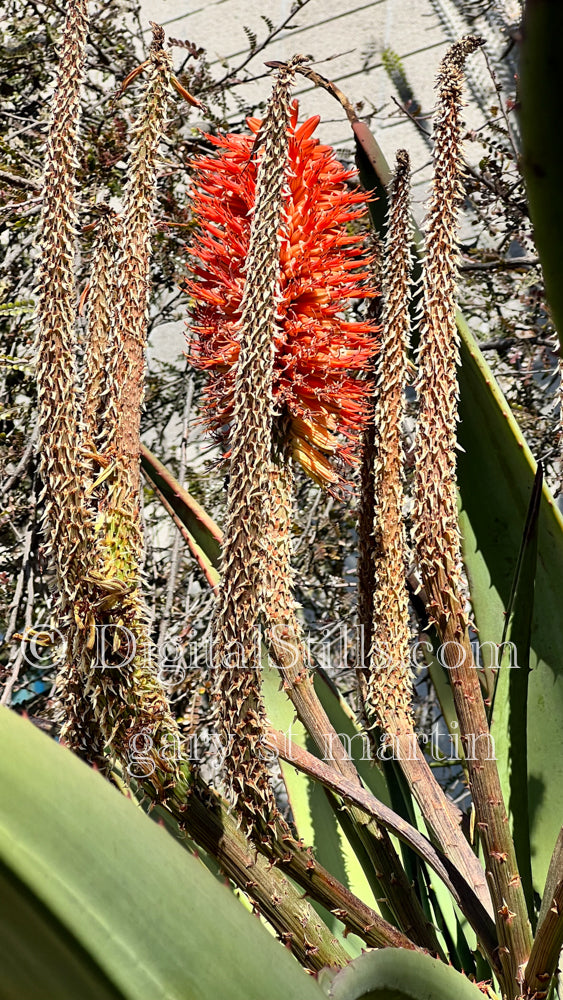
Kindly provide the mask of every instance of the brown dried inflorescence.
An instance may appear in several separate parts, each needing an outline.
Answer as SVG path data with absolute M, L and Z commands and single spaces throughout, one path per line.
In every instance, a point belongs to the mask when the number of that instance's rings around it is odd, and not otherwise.
M 435 132 L 435 176 L 428 217 L 423 292 L 423 314 L 420 339 L 418 388 L 420 401 L 416 469 L 415 535 L 422 578 L 427 595 L 429 615 L 435 623 L 449 669 L 450 681 L 463 743 L 471 739 L 475 754 L 467 757 L 469 784 L 473 799 L 499 938 L 499 959 L 503 969 L 502 991 L 511 997 L 521 986 L 522 972 L 531 951 L 531 931 L 496 762 L 489 754 L 487 715 L 469 640 L 462 574 L 461 543 L 457 512 L 456 455 L 456 428 L 458 420 L 458 388 L 456 367 L 459 362 L 455 307 L 455 291 L 457 267 L 457 211 L 461 190 L 461 103 L 464 61 L 481 43 L 479 38 L 469 37 L 453 45 L 442 62 L 438 80 L 439 98 Z
M 260 158 L 240 320 L 240 350 L 235 378 L 234 409 L 227 516 L 222 562 L 223 578 L 214 624 L 218 710 L 220 729 L 225 747 L 225 766 L 228 789 L 246 828 L 260 834 L 275 822 L 277 810 L 264 757 L 265 713 L 260 692 L 260 651 L 258 631 L 263 605 L 263 576 L 268 557 L 265 541 L 269 500 L 269 469 L 272 441 L 272 390 L 274 359 L 274 332 L 280 268 L 280 248 L 277 236 L 282 218 L 288 153 L 289 89 L 294 74 L 291 68 L 278 74 L 260 134 Z
M 96 597 L 93 613 L 96 625 L 105 625 L 109 638 L 101 650 L 110 669 L 101 669 L 96 660 L 100 653 L 82 646 L 82 660 L 89 695 L 95 707 L 96 716 L 111 752 L 125 761 L 133 748 L 146 751 L 147 778 L 166 784 L 178 776 L 172 759 L 179 743 L 179 732 L 154 669 L 149 617 L 141 589 L 142 528 L 139 503 L 140 417 L 144 388 L 145 357 L 150 279 L 150 244 L 156 187 L 158 146 L 166 124 L 167 93 L 171 70 L 170 55 L 162 49 L 165 34 L 155 26 L 141 111 L 132 131 L 129 171 L 124 196 L 123 222 L 106 215 L 100 235 L 90 294 L 89 339 L 86 361 L 91 396 L 86 412 L 92 415 L 92 438 L 100 471 L 89 490 L 96 516 L 97 557 L 85 577 Z M 95 388 L 102 365 L 106 387 L 98 402 L 98 424 L 94 418 Z M 106 263 L 106 251 L 100 246 L 105 229 L 114 259 Z M 114 307 L 110 313 L 103 305 L 104 293 L 109 293 Z
M 442 62 L 437 81 L 440 97 L 435 126 L 434 180 L 426 223 L 425 262 L 423 281 L 423 308 L 418 355 L 418 387 L 420 402 L 417 436 L 416 489 L 416 508 L 414 516 L 414 533 L 423 580 L 434 579 L 440 572 L 448 582 L 447 588 L 430 588 L 428 610 L 433 620 L 455 616 L 460 636 L 467 625 L 463 595 L 461 552 L 457 513 L 456 455 L 458 412 L 458 388 L 456 368 L 459 363 L 458 336 L 455 317 L 456 297 L 458 213 L 462 194 L 461 175 L 461 148 L 463 67 L 467 57 L 481 45 L 481 39 L 469 37 L 451 46 Z
M 167 95 L 172 68 L 170 54 L 163 50 L 164 32 L 155 25 L 142 111 L 132 129 L 129 173 L 124 195 L 123 240 L 116 267 L 118 280 L 116 314 L 119 355 L 115 378 L 120 401 L 115 434 L 124 463 L 123 475 L 131 478 L 131 489 L 139 489 L 140 418 L 144 389 L 145 356 L 150 285 L 149 266 L 154 205 L 156 193 L 156 156 L 166 122 Z
M 123 245 L 123 228 L 119 216 L 105 205 L 99 205 L 97 210 L 101 214 L 96 226 L 93 246 L 90 280 L 80 303 L 86 303 L 88 319 L 84 364 L 83 436 L 85 448 L 91 448 L 90 460 L 94 460 L 97 452 L 107 446 L 107 439 L 114 431 L 117 422 L 116 395 L 111 389 L 118 346 L 115 312 L 117 294 L 118 272 L 115 263 Z
M 84 495 L 85 469 L 80 448 L 80 429 L 76 384 L 76 292 L 74 274 L 75 249 L 78 220 L 76 182 L 76 154 L 80 116 L 80 95 L 83 78 L 88 19 L 87 0 L 75 0 L 69 4 L 63 32 L 58 78 L 53 98 L 46 145 L 37 288 L 37 370 L 39 442 L 45 502 L 43 520 L 48 552 L 55 569 L 58 627 L 64 634 L 80 628 L 83 622 L 77 612 L 91 521 Z M 60 696 L 68 726 L 73 730 L 76 749 L 94 759 L 101 759 L 104 744 L 95 721 L 93 706 L 85 696 L 83 679 L 73 666 L 70 652 L 61 675 Z
M 94 264 L 89 294 L 89 329 L 84 362 L 84 421 L 79 421 L 76 382 L 76 299 L 73 270 L 77 224 L 75 181 L 80 92 L 87 25 L 87 4 L 78 0 L 69 4 L 47 145 L 38 296 L 38 390 L 46 532 L 57 575 L 59 626 L 67 637 L 67 656 L 57 682 L 65 719 L 62 736 L 79 753 L 102 764 L 107 748 L 127 767 L 131 751 L 142 743 L 145 773 L 159 796 L 177 774 L 169 745 L 180 738 L 152 664 L 148 616 L 140 590 L 141 526 L 139 512 L 139 417 L 142 398 L 147 319 L 150 231 L 155 188 L 155 157 L 164 121 L 170 57 L 161 51 L 162 33 L 153 46 L 143 109 L 134 130 L 123 228 L 106 212 L 94 250 Z
M 38 409 L 42 478 L 45 491 L 44 525 L 50 557 L 54 563 L 61 610 L 66 615 L 75 597 L 81 568 L 80 559 L 87 543 L 84 524 L 82 487 L 76 454 L 79 431 L 76 392 L 76 295 L 74 275 L 75 245 L 78 222 L 76 190 L 76 152 L 80 114 L 80 93 L 83 79 L 85 47 L 88 27 L 87 0 L 76 0 L 69 4 L 64 30 L 57 84 L 54 92 L 46 146 L 37 295 L 38 348 L 37 361 Z
M 410 324 L 409 308 L 411 271 L 410 166 L 408 154 L 399 149 L 396 160 L 396 169 L 389 194 L 390 205 L 383 273 L 380 353 L 378 358 L 374 416 L 375 429 L 374 492 L 374 596 L 372 641 L 367 689 L 367 708 L 377 722 L 385 728 L 387 714 L 392 713 L 409 720 L 412 684 L 410 665 L 408 597 L 405 580 L 407 557 L 403 504 L 404 449 L 402 440 Z

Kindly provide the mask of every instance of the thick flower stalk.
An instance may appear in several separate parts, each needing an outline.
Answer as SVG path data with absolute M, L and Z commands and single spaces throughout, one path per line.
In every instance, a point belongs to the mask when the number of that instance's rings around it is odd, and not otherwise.
M 531 933 L 496 764 L 490 743 L 486 712 L 469 640 L 462 580 L 461 544 L 457 513 L 456 453 L 458 336 L 456 327 L 455 304 L 457 248 L 457 213 L 461 189 L 461 115 L 464 60 L 481 44 L 479 39 L 470 36 L 453 45 L 443 59 L 438 79 L 439 98 L 435 130 L 435 174 L 428 215 L 423 282 L 423 315 L 420 335 L 418 388 L 420 404 L 416 467 L 415 535 L 422 578 L 428 597 L 429 613 L 437 629 L 447 663 L 462 739 L 473 750 L 467 756 L 470 784 L 499 937 L 504 991 L 510 998 L 520 994 L 531 946 Z
M 275 824 L 277 809 L 264 758 L 265 738 L 265 713 L 260 691 L 261 651 L 259 629 L 263 607 L 262 576 L 267 559 L 265 544 L 266 519 L 269 491 L 268 472 L 272 442 L 274 339 L 280 272 L 280 251 L 278 232 L 284 220 L 284 191 L 286 183 L 288 150 L 289 92 L 294 73 L 291 69 L 280 73 L 272 91 L 261 133 L 261 148 L 256 180 L 254 209 L 246 253 L 245 276 L 238 313 L 239 335 L 236 370 L 231 383 L 233 424 L 227 518 L 222 559 L 222 582 L 214 623 L 214 655 L 217 672 L 217 695 L 220 730 L 225 749 L 225 770 L 227 786 L 245 828 L 259 836 Z M 252 154 L 252 147 L 247 148 L 247 168 Z
M 383 270 L 381 340 L 376 382 L 374 419 L 376 432 L 374 474 L 374 594 L 372 642 L 367 697 L 370 714 L 383 728 L 390 713 L 410 728 L 412 683 L 410 660 L 410 636 L 408 602 L 406 586 L 407 553 L 404 514 L 404 468 L 403 429 L 410 329 L 409 307 L 411 272 L 410 166 L 408 154 L 399 149 L 396 159 L 396 169 L 390 192 L 390 208 Z
M 80 430 L 76 378 L 76 291 L 74 273 L 78 219 L 76 182 L 77 150 L 80 116 L 80 95 L 84 74 L 84 60 L 88 26 L 88 0 L 70 0 L 64 25 L 58 74 L 47 135 L 39 243 L 40 251 L 37 285 L 37 374 L 39 445 L 45 503 L 43 521 L 48 553 L 55 570 L 57 598 L 57 629 L 69 637 L 69 651 L 59 679 L 59 698 L 76 749 L 91 760 L 102 760 L 103 742 L 90 701 L 85 697 L 83 680 L 75 669 L 70 651 L 73 632 L 83 624 L 77 606 L 80 596 L 90 520 L 84 496 L 86 470 L 80 450 Z
M 52 111 L 47 133 L 37 290 L 38 351 L 37 362 L 38 412 L 42 479 L 45 493 L 44 524 L 49 554 L 55 566 L 59 604 L 63 615 L 67 614 L 75 596 L 80 570 L 80 558 L 85 546 L 82 488 L 76 453 L 79 429 L 76 390 L 76 295 L 74 271 L 78 222 L 76 188 L 76 154 L 80 114 L 80 94 L 84 73 L 84 57 L 88 26 L 88 0 L 70 0 L 63 34 L 58 77 L 52 101 Z
M 297 126 L 298 104 L 293 103 L 287 124 L 288 158 L 282 220 L 274 236 L 279 245 L 279 277 L 277 293 L 272 388 L 274 411 L 284 419 L 292 454 L 312 477 L 330 489 L 342 485 L 341 465 L 351 462 L 367 413 L 368 386 L 363 377 L 376 351 L 374 323 L 346 320 L 343 314 L 350 299 L 371 296 L 369 265 L 363 248 L 363 236 L 351 225 L 365 214 L 362 194 L 347 187 L 354 172 L 345 170 L 336 160 L 331 149 L 312 137 L 319 120 L 316 116 Z M 194 278 L 187 286 L 196 301 L 190 359 L 209 374 L 205 397 L 207 424 L 220 440 L 227 440 L 234 416 L 236 367 L 241 347 L 240 320 L 252 215 L 257 201 L 257 166 L 251 152 L 262 145 L 262 123 L 256 119 L 247 120 L 252 136 L 234 135 L 208 139 L 217 147 L 217 156 L 198 159 L 194 212 L 202 227 L 192 251 Z
M 88 421 L 85 449 L 98 464 L 88 493 L 95 515 L 95 557 L 90 560 L 84 579 L 95 599 L 89 608 L 97 633 L 95 649 L 90 642 L 76 644 L 87 690 L 110 751 L 126 764 L 132 753 L 137 758 L 136 773 L 139 778 L 144 771 L 161 796 L 178 776 L 174 761 L 179 749 L 179 732 L 156 674 L 151 644 L 149 617 L 141 591 L 142 528 L 140 514 L 140 415 L 143 398 L 150 276 L 150 241 L 156 189 L 157 155 L 166 120 L 167 93 L 171 68 L 170 55 L 163 50 L 164 32 L 155 25 L 140 115 L 133 127 L 122 223 L 108 214 L 101 220 L 89 295 L 89 335 L 85 364 L 89 382 L 85 410 Z M 103 372 L 105 389 L 96 399 L 96 388 Z M 100 657 L 108 668 L 100 670 Z
M 415 798 L 419 804 L 436 841 L 466 878 L 487 909 L 491 906 L 483 870 L 460 829 L 461 816 L 448 800 L 435 778 L 418 744 L 411 711 L 412 677 L 408 597 L 405 580 L 408 560 L 405 521 L 403 423 L 405 411 L 405 390 L 408 380 L 408 352 L 410 332 L 411 255 L 412 231 L 410 212 L 410 166 L 408 154 L 399 149 L 396 160 L 396 170 L 389 189 L 389 214 L 382 277 L 381 342 L 374 393 L 373 444 L 367 437 L 364 443 L 362 486 L 367 486 L 366 495 L 362 494 L 363 518 L 372 510 L 371 539 L 365 539 L 367 525 L 362 525 L 366 552 L 362 553 L 363 559 L 371 552 L 373 563 L 373 580 L 369 575 L 369 567 L 364 567 L 365 579 L 360 579 L 363 619 L 365 623 L 371 596 L 371 621 L 367 623 L 370 640 L 368 668 L 358 671 L 363 708 L 376 748 L 382 733 L 386 733 Z M 368 467 L 373 475 L 372 483 L 366 483 Z

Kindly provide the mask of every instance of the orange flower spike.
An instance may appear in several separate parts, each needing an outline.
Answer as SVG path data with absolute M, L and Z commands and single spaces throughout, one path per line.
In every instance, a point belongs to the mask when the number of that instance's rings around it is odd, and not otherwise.
M 365 215 L 364 194 L 350 190 L 346 183 L 356 175 L 338 163 L 331 148 L 312 137 L 320 120 L 317 115 L 298 126 L 296 101 L 290 123 L 289 165 L 285 200 L 286 218 L 280 230 L 280 270 L 273 394 L 279 413 L 290 417 L 289 430 L 293 455 L 313 478 L 330 489 L 343 486 L 343 480 L 331 461 L 353 463 L 359 437 L 367 420 L 370 385 L 363 377 L 377 349 L 376 328 L 372 322 L 351 322 L 342 318 L 349 299 L 376 295 L 369 287 L 369 257 L 364 250 L 362 234 L 350 232 L 349 224 Z M 194 215 L 201 225 L 192 252 L 192 278 L 185 286 L 196 301 L 189 357 L 194 365 L 208 372 L 206 425 L 223 441 L 233 413 L 234 372 L 239 350 L 237 334 L 255 192 L 256 161 L 251 158 L 262 122 L 257 118 L 247 120 L 252 136 L 207 137 L 217 149 L 218 157 L 204 156 L 196 160 L 197 184 L 193 199 Z

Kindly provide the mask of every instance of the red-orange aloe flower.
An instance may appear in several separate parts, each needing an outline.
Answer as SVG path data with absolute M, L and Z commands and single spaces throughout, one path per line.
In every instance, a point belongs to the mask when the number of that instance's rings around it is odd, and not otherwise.
M 279 232 L 280 256 L 273 395 L 277 413 L 286 417 L 292 453 L 314 479 L 330 487 L 343 482 L 328 456 L 350 463 L 367 417 L 370 383 L 364 379 L 376 349 L 375 326 L 370 321 L 350 321 L 345 318 L 347 300 L 375 295 L 369 284 L 369 261 L 363 247 L 363 237 L 349 225 L 364 214 L 364 195 L 346 185 L 355 172 L 344 169 L 330 148 L 312 137 L 320 119 L 316 116 L 297 127 L 298 105 L 294 101 L 290 124 L 289 167 L 285 197 L 285 217 Z M 253 151 L 260 148 L 260 119 L 247 119 L 251 135 L 207 136 L 219 155 L 197 158 L 193 209 L 200 228 L 191 249 L 193 278 L 185 286 L 196 301 L 189 357 L 194 366 L 207 370 L 209 377 L 205 394 L 207 426 L 225 442 L 233 413 L 235 368 L 239 352 L 239 322 L 255 190 L 257 166 Z

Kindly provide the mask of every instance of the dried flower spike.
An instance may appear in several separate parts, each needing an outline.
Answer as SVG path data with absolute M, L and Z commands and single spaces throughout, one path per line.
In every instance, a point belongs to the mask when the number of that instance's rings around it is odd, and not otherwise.
M 54 566 L 57 592 L 57 626 L 69 639 L 69 651 L 58 680 L 58 698 L 63 710 L 71 743 L 80 754 L 91 760 L 101 761 L 103 753 L 103 742 L 92 706 L 84 691 L 84 679 L 72 659 L 73 634 L 76 630 L 76 604 L 80 594 L 90 520 L 84 497 L 87 468 L 82 459 L 76 383 L 76 292 L 74 276 L 78 222 L 76 187 L 76 172 L 80 114 L 80 95 L 84 72 L 84 58 L 88 27 L 87 0 L 70 0 L 64 25 L 58 77 L 53 97 L 46 146 L 37 289 L 37 316 L 38 338 L 37 374 L 39 443 L 45 503 L 43 519 L 48 553 Z
M 422 576 L 434 580 L 442 573 L 448 582 L 447 590 L 431 587 L 429 611 L 434 620 L 455 616 L 460 636 L 468 624 L 463 605 L 462 565 L 457 509 L 456 455 L 458 412 L 458 386 L 456 368 L 459 363 L 458 336 L 455 314 L 456 296 L 458 215 L 461 194 L 461 147 L 463 68 L 466 57 L 480 46 L 480 39 L 469 37 L 451 46 L 442 63 L 436 84 L 441 94 L 435 129 L 435 157 L 434 180 L 426 224 L 425 261 L 423 281 L 423 312 L 418 353 L 420 408 L 417 437 L 415 536 Z
M 450 681 L 464 746 L 470 739 L 475 750 L 467 758 L 470 789 L 474 803 L 498 933 L 503 992 L 511 996 L 520 987 L 521 974 L 531 950 L 531 932 L 496 762 L 489 752 L 487 717 L 468 633 L 462 577 L 461 541 L 457 511 L 456 454 L 458 340 L 455 310 L 455 291 L 457 271 L 457 213 L 461 191 L 461 120 L 463 69 L 466 57 L 478 48 L 482 40 L 469 36 L 450 47 L 441 65 L 438 81 L 439 97 L 435 131 L 435 174 L 428 215 L 423 278 L 423 311 L 418 359 L 420 412 L 417 437 L 416 488 L 414 531 L 422 578 L 428 597 L 428 611 L 435 624 L 449 668 Z M 503 918 L 504 906 L 518 918 L 508 921 Z
M 384 729 L 389 715 L 404 722 L 409 722 L 412 685 L 410 665 L 410 639 L 408 601 L 405 580 L 407 555 L 403 507 L 404 450 L 402 440 L 410 326 L 409 308 L 411 271 L 410 166 L 408 154 L 399 149 L 396 159 L 396 171 L 391 185 L 389 217 L 383 270 L 381 340 L 375 389 L 374 534 L 374 585 L 373 634 L 368 680 L 367 701 L 370 712 Z
M 76 345 L 76 296 L 74 269 L 78 220 L 76 198 L 76 154 L 80 113 L 80 92 L 83 79 L 84 57 L 88 25 L 87 0 L 70 0 L 64 29 L 58 78 L 52 102 L 52 110 L 47 137 L 40 242 L 41 251 L 37 287 L 38 354 L 37 362 L 38 410 L 42 478 L 45 491 L 44 522 L 50 556 L 55 564 L 61 611 L 66 615 L 74 599 L 80 572 L 81 556 L 85 548 L 81 471 L 77 465 L 79 430 L 77 418 L 75 349 Z
M 108 429 L 116 427 L 117 415 L 115 393 L 111 392 L 112 370 L 119 348 L 115 313 L 117 289 L 119 273 L 115 263 L 123 244 L 123 235 L 121 221 L 117 215 L 105 205 L 99 205 L 96 210 L 101 214 L 96 226 L 92 254 L 91 277 L 81 301 L 88 318 L 84 365 L 85 378 L 83 420 L 83 430 L 85 449 L 93 449 L 91 457 L 95 457 L 95 450 L 103 447 L 108 435 Z
M 233 425 L 227 516 L 222 558 L 222 582 L 214 624 L 214 652 L 217 669 L 217 696 L 220 731 L 226 750 L 225 769 L 228 788 L 244 827 L 262 837 L 279 817 L 264 760 L 265 713 L 260 692 L 261 669 L 259 628 L 263 606 L 263 576 L 267 558 L 265 543 L 269 497 L 269 466 L 272 443 L 274 340 L 277 306 L 279 297 L 280 249 L 278 234 L 283 218 L 288 155 L 289 88 L 294 75 L 292 64 L 280 73 L 272 92 L 262 130 L 260 155 L 255 190 L 255 202 L 246 255 L 245 279 L 239 304 L 240 338 L 236 369 L 231 389 Z
M 100 366 L 105 375 L 105 388 L 95 421 L 94 401 L 87 396 L 93 438 L 101 470 L 88 492 L 96 514 L 95 558 L 89 560 L 85 581 L 95 599 L 89 607 L 95 624 L 107 627 L 98 638 L 110 637 L 101 650 L 81 643 L 81 662 L 87 678 L 88 691 L 110 751 L 127 766 L 137 750 L 137 777 L 141 776 L 145 767 L 147 780 L 158 797 L 164 795 L 169 786 L 181 779 L 173 755 L 179 744 L 179 733 L 154 667 L 149 618 L 141 588 L 142 527 L 139 506 L 140 416 L 143 395 L 150 269 L 150 240 L 155 197 L 158 148 L 166 122 L 167 92 L 171 66 L 170 55 L 162 49 L 164 32 L 155 24 L 141 109 L 133 129 L 123 222 L 108 215 L 102 221 L 89 300 L 89 339 L 86 357 L 91 394 L 99 380 Z M 109 260 L 100 245 L 104 232 L 113 257 Z M 114 308 L 108 312 L 103 301 L 106 288 Z M 99 670 L 100 653 L 113 669 Z
M 144 388 L 145 357 L 149 295 L 149 265 L 154 203 L 156 192 L 157 151 L 166 123 L 167 98 L 171 69 L 171 55 L 163 50 L 164 32 L 159 26 L 153 25 L 153 40 L 150 53 L 148 75 L 141 114 L 133 127 L 130 154 L 130 167 L 124 195 L 123 242 L 117 268 L 119 285 L 117 289 L 116 318 L 118 329 L 119 360 L 115 374 L 119 398 L 123 401 L 118 410 L 115 434 L 125 465 L 125 474 L 131 478 L 132 486 L 138 492 L 140 480 L 140 417 Z

